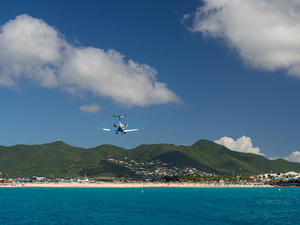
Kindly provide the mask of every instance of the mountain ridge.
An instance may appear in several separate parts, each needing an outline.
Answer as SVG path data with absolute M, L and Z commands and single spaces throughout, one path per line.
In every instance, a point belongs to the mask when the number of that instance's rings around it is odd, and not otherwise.
M 69 177 L 83 176 L 85 174 L 91 177 L 98 177 L 102 176 L 113 177 L 130 177 L 135 178 L 144 177 L 148 174 L 153 174 L 157 170 L 172 171 L 182 171 L 186 168 L 193 168 L 200 172 L 220 174 L 258 174 L 264 172 L 275 172 L 300 171 L 300 163 L 289 162 L 283 159 L 270 160 L 260 155 L 232 151 L 223 146 L 208 140 L 200 140 L 189 146 L 181 145 L 177 146 L 172 144 L 143 144 L 131 149 L 126 149 L 118 146 L 105 144 L 96 146 L 91 148 L 83 148 L 70 145 L 62 141 L 58 141 L 37 145 L 24 145 L 0 146 L 0 172 L 8 174 L 13 177 L 26 176 Z

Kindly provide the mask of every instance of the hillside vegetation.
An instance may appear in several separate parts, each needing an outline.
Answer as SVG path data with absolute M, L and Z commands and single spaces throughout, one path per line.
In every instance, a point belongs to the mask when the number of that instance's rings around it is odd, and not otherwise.
M 168 168 L 195 168 L 200 171 L 218 174 L 251 174 L 256 174 L 264 172 L 275 172 L 300 171 L 300 164 L 287 161 L 282 159 L 270 160 L 262 156 L 246 153 L 235 152 L 230 150 L 223 146 L 207 140 L 201 140 L 190 146 L 177 146 L 170 144 L 160 144 L 142 145 L 130 150 L 111 145 L 102 145 L 88 149 L 71 146 L 61 141 L 39 145 L 17 145 L 8 147 L 4 146 L 0 146 L 0 172 L 7 174 L 11 177 L 30 176 L 63 177 L 73 177 L 84 176 L 85 172 L 89 177 L 130 177 L 134 178 L 139 176 L 134 170 L 130 169 L 120 162 L 124 160 L 142 165 L 147 162 L 161 162 L 160 166 Z M 154 164 L 153 169 L 157 168 Z

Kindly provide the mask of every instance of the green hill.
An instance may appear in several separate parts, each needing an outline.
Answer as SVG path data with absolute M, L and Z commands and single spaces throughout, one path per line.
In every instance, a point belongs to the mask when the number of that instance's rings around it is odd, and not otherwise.
M 61 141 L 39 145 L 17 145 L 8 147 L 4 146 L 0 146 L 0 172 L 7 174 L 12 177 L 28 176 L 65 177 L 74 177 L 87 175 L 91 177 L 130 177 L 134 178 L 143 177 L 145 173 L 153 174 L 155 170 L 179 171 L 179 172 L 187 168 L 194 168 L 199 171 L 220 174 L 232 174 L 233 170 L 237 174 L 257 174 L 263 172 L 280 172 L 295 171 L 300 172 L 300 164 L 286 161 L 282 159 L 270 160 L 258 155 L 246 153 L 235 152 L 230 150 L 223 146 L 207 140 L 201 140 L 190 146 L 177 146 L 170 144 L 160 144 L 142 145 L 130 150 L 111 145 L 103 145 L 88 149 L 71 146 Z

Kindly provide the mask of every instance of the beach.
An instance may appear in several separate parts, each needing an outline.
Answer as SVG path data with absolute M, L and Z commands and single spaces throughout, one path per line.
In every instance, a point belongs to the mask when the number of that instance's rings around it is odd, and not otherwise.
M 72 183 L 40 183 L 36 182 L 34 183 L 20 183 L 8 184 L 0 185 L 0 187 L 54 187 L 52 188 L 60 187 L 65 188 L 69 187 L 88 188 L 133 188 L 156 187 L 172 187 L 181 188 L 179 187 L 186 188 L 210 188 L 208 187 L 215 188 L 213 187 L 220 188 L 240 188 L 267 187 L 273 187 L 273 186 L 262 184 L 249 183 L 245 184 L 235 184 L 213 183 L 153 183 L 147 182 L 141 183 L 135 182 L 131 183 L 129 182 L 125 183 L 119 182 L 113 182 L 91 183 L 80 183 L 76 182 Z

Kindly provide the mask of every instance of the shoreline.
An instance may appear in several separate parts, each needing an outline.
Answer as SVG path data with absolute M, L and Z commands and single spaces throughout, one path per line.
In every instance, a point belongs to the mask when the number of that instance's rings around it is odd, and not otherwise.
M 190 188 L 266 188 L 275 187 L 270 185 L 244 184 L 220 184 L 198 183 L 121 183 L 107 182 L 102 183 L 31 183 L 21 184 L 23 183 L 14 184 L 0 185 L 0 187 L 45 187 L 58 188 L 56 187 L 68 188 L 68 187 L 72 188 L 76 187 L 81 188 L 137 188 L 160 187 L 167 187 Z

